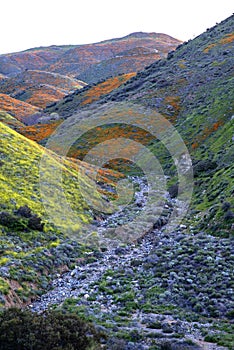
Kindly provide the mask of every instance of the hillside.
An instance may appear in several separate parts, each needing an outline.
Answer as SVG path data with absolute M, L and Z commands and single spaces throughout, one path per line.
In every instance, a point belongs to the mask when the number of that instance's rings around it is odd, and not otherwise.
M 233 190 L 230 180 L 233 169 L 233 117 L 234 112 L 233 99 L 234 84 L 233 77 L 233 16 L 232 16 L 193 40 L 183 44 L 179 47 L 165 59 L 154 63 L 108 94 L 100 97 L 96 104 L 91 104 L 90 111 L 96 106 L 108 103 L 132 102 L 137 106 L 143 106 L 157 110 L 173 124 L 184 140 L 192 157 L 194 165 L 195 187 L 193 202 L 191 209 L 195 211 L 197 220 L 192 219 L 191 226 L 197 226 L 196 230 L 203 229 L 219 235 L 226 235 L 230 230 L 233 219 L 233 210 L 223 210 L 224 203 L 229 203 L 230 209 L 233 205 Z M 67 117 L 76 111 L 89 110 L 87 105 L 82 102 L 84 96 L 91 95 L 99 85 L 95 87 L 88 87 L 83 91 L 70 95 L 57 104 L 48 108 L 49 113 L 58 112 L 61 117 Z M 70 149 L 71 155 L 81 158 L 85 155 L 85 145 L 87 141 L 82 140 Z M 106 132 L 96 131 L 96 136 L 91 132 L 90 141 L 93 146 L 105 139 Z M 122 135 L 122 131 L 115 126 L 108 129 L 108 135 Z M 136 134 L 130 130 L 125 129 L 125 134 L 134 139 L 138 140 Z M 172 176 L 171 183 L 176 182 L 172 175 L 173 171 L 168 168 L 168 174 Z M 83 114 L 79 112 L 75 118 L 78 122 Z M 158 154 L 157 146 L 150 147 Z M 222 184 L 218 181 L 222 177 Z M 41 143 L 44 140 L 40 137 Z
M 88 69 L 97 64 L 103 61 L 102 75 L 101 79 L 105 79 L 113 74 L 117 75 L 123 73 L 128 73 L 133 71 L 133 69 L 140 69 L 159 58 L 166 55 L 170 51 L 176 48 L 181 42 L 165 34 L 147 33 L 134 33 L 122 38 L 109 40 L 98 43 L 84 45 L 68 46 L 54 46 L 31 49 L 23 52 L 4 55 L 0 55 L 0 73 L 9 76 L 14 76 L 27 70 L 41 70 L 49 72 L 53 72 L 72 77 L 78 77 L 83 73 L 89 74 L 89 79 L 88 83 L 98 80 L 92 73 L 88 73 Z M 117 59 L 114 69 L 108 62 L 110 59 Z M 121 63 L 120 65 L 116 56 L 122 55 Z M 132 67 L 128 65 L 129 56 L 131 59 Z M 131 52 L 132 49 L 137 49 L 135 53 Z M 104 62 L 106 61 L 108 61 L 106 68 Z M 126 59 L 126 64 L 124 64 L 124 56 Z
M 234 38 L 233 27 L 233 16 L 212 28 L 205 33 L 191 41 L 182 45 L 165 60 L 156 62 L 127 82 L 124 87 L 112 92 L 106 101 L 126 101 L 126 96 L 129 101 L 148 107 L 155 108 L 174 124 L 185 142 L 192 156 L 194 165 L 195 186 L 194 201 L 192 207 L 196 211 L 200 229 L 207 230 L 216 234 L 224 234 L 230 231 L 234 216 L 232 210 L 228 214 L 224 209 L 224 203 L 230 203 L 230 208 L 233 207 L 233 185 L 232 181 L 234 148 L 232 138 L 234 125 L 233 116 L 234 112 L 233 95 L 234 88 L 233 71 L 233 42 Z
M 112 78 L 110 78 L 105 81 L 92 86 L 83 88 L 80 92 L 78 90 L 74 93 L 66 96 L 57 103 L 50 104 L 45 110 L 46 114 L 41 112 L 41 117 L 37 116 L 39 117 L 35 120 L 40 123 L 27 126 L 22 125 L 17 129 L 21 134 L 34 141 L 38 142 L 42 141 L 44 143 L 47 138 L 52 134 L 61 123 L 62 121 L 60 118 L 60 109 L 64 115 L 68 116 L 72 115 L 74 106 L 77 110 L 77 106 L 84 106 L 92 103 L 99 100 L 102 96 L 106 95 L 110 92 L 126 82 L 130 78 L 135 75 L 135 73 L 127 74 Z M 64 105 L 66 106 L 64 110 Z
M 61 46 L 40 47 L 16 53 L 0 55 L 0 93 L 7 95 L 15 100 L 10 100 L 14 106 L 13 111 L 6 101 L 7 97 L 2 97 L 0 108 L 5 111 L 22 120 L 22 105 L 20 101 L 28 104 L 27 110 L 25 105 L 23 117 L 28 116 L 26 124 L 32 124 L 36 122 L 41 114 L 35 114 L 35 107 L 42 108 L 52 104 L 73 92 L 79 90 L 88 83 L 103 81 L 108 77 L 112 76 L 114 77 L 126 73 L 130 75 L 143 68 L 147 65 L 164 56 L 178 45 L 180 41 L 164 34 L 146 33 L 133 33 L 123 38 L 108 40 L 103 42 L 85 45 Z M 82 73 L 87 81 L 83 82 L 79 77 Z M 115 81 L 112 88 L 116 87 Z M 111 90 L 107 88 L 107 93 Z
M 102 339 L 101 348 L 108 350 L 232 350 L 234 346 L 233 312 L 234 298 L 233 287 L 234 273 L 233 269 L 234 205 L 234 79 L 233 74 L 234 38 L 233 15 L 194 39 L 182 44 L 166 56 L 165 42 L 169 47 L 174 39 L 161 34 L 134 33 L 126 37 L 80 47 L 47 48 L 47 55 L 39 48 L 40 58 L 37 69 L 42 69 L 47 56 L 47 66 L 53 72 L 79 77 L 83 74 L 91 81 L 103 74 L 103 81 L 96 82 L 72 93 L 46 107 L 35 119 L 38 124 L 24 126 L 14 118 L 13 110 L 0 113 L 0 171 L 0 304 L 5 307 L 30 303 L 32 311 L 44 314 L 49 308 L 59 310 L 66 315 L 74 313 L 87 322 L 91 322 L 108 336 Z M 155 61 L 136 74 L 130 69 L 139 64 L 140 57 L 158 54 L 154 51 L 156 39 L 161 43 L 156 49 L 160 51 L 162 59 Z M 128 73 L 105 79 L 119 63 L 122 70 L 125 63 L 130 64 Z M 34 55 L 37 50 L 29 50 L 27 54 Z M 51 50 L 54 63 L 49 64 Z M 113 206 L 114 212 L 108 211 Z
M 116 89 L 123 84 L 129 79 L 136 75 L 136 73 L 129 73 L 107 79 L 96 84 L 86 86 L 86 87 L 79 91 L 78 90 L 75 92 L 66 96 L 61 100 L 56 103 L 49 105 L 44 110 L 42 114 L 48 116 L 52 113 L 58 113 L 62 117 L 67 117 L 72 115 L 78 108 L 99 100 L 104 96 L 109 94 L 111 92 Z
M 15 77 L 11 78 L 5 80 L 0 83 L 0 91 L 14 98 L 28 103 L 34 106 L 41 108 L 45 108 L 47 104 L 57 101 L 61 99 L 66 95 L 72 92 L 77 89 L 79 89 L 86 85 L 86 84 L 81 81 L 76 80 L 71 78 L 67 76 L 63 76 L 59 74 L 36 70 L 28 70 L 19 74 Z
M 0 122 L 1 122 L 7 125 L 13 129 L 17 129 L 21 127 L 25 127 L 25 125 L 17 119 L 13 117 L 9 114 L 7 112 L 1 111 L 0 111 Z
M 135 47 L 135 48 L 127 50 L 120 52 L 115 56 L 100 62 L 97 62 L 80 74 L 78 75 L 79 79 L 82 79 L 91 84 L 92 83 L 107 79 L 110 76 L 117 76 L 118 74 L 129 73 L 131 68 L 131 72 L 136 72 L 142 70 L 144 67 L 165 56 L 165 54 L 157 49 L 150 48 L 146 47 Z
M 89 251 L 87 238 L 84 246 L 73 239 L 73 234 L 79 235 L 80 240 L 85 231 L 85 225 L 93 221 L 93 214 L 83 199 L 80 188 L 86 189 L 88 196 L 91 184 L 95 179 L 95 169 L 87 164 L 59 157 L 51 152 L 46 153 L 45 149 L 34 142 L 27 139 L 0 122 L 0 144 L 1 148 L 0 161 L 0 235 L 1 239 L 0 248 L 1 253 L 0 262 L 0 304 L 7 306 L 29 302 L 31 297 L 41 293 L 41 289 L 46 289 L 53 274 L 60 270 L 65 270 L 77 261 L 85 256 L 85 252 Z M 63 187 L 66 198 L 72 209 L 64 219 L 64 207 L 59 204 L 59 185 L 50 172 L 49 168 L 63 172 L 64 180 Z M 115 178 L 115 173 L 107 171 L 99 172 L 98 179 L 101 183 L 112 182 L 106 178 Z M 57 216 L 57 222 L 50 223 L 51 214 Z M 53 197 L 47 203 L 46 195 L 54 193 Z M 47 155 L 47 161 L 42 166 L 41 159 Z M 102 188 L 95 199 L 101 198 Z M 44 181 L 44 197 L 42 193 L 42 181 Z
M 52 46 L 50 47 L 42 47 L 31 49 L 21 52 L 12 53 L 0 55 L 0 73 L 8 77 L 15 76 L 20 73 L 28 69 L 33 70 L 44 70 L 45 66 L 54 62 L 60 58 L 63 54 L 71 48 L 71 46 Z
M 57 62 L 50 67 L 51 71 L 59 72 L 64 69 L 65 69 L 66 74 L 74 76 L 82 80 L 81 76 L 86 77 L 88 83 L 96 82 L 102 79 L 108 78 L 109 76 L 132 72 L 136 69 L 142 69 L 143 67 L 165 55 L 181 43 L 180 41 L 164 34 L 148 33 L 134 33 L 125 37 L 117 39 L 110 40 L 95 44 L 87 45 L 72 49 L 64 54 L 64 56 Z M 142 50 L 136 51 L 135 55 L 131 55 L 130 51 L 137 48 L 144 48 L 148 51 L 142 54 Z M 131 57 L 131 65 L 128 64 Z M 89 56 L 89 60 L 85 59 Z
M 17 119 L 22 122 L 27 122 L 28 117 L 40 111 L 40 109 L 28 103 L 13 98 L 6 94 L 0 93 L 0 111 L 2 112 L 6 112 L 10 114 Z

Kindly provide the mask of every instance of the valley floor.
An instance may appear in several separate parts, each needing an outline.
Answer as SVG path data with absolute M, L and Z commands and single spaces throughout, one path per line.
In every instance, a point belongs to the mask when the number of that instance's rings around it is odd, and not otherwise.
M 177 345 L 176 349 L 200 349 L 209 350 L 228 349 L 205 341 L 204 336 L 207 332 L 214 332 L 214 323 L 209 318 L 197 319 L 191 310 L 182 310 L 184 303 L 173 289 L 173 273 L 168 274 L 172 279 L 161 277 L 161 283 L 154 276 L 154 272 L 157 267 L 157 249 L 162 246 L 165 254 L 172 249 L 178 253 L 179 248 L 178 242 L 183 234 L 174 233 L 169 237 L 162 232 L 155 230 L 138 245 L 132 245 L 124 248 L 119 247 L 104 253 L 97 261 L 81 266 L 61 276 L 53 282 L 53 288 L 30 306 L 33 311 L 40 313 L 51 307 L 58 307 L 64 302 L 62 308 L 74 310 L 88 319 L 94 320 L 98 327 L 110 333 L 113 341 L 120 344 L 119 338 L 123 338 L 123 349 L 153 349 L 154 345 L 168 342 Z M 207 245 L 214 242 L 212 237 L 205 237 Z M 198 271 L 194 270 L 191 274 L 192 278 L 196 280 Z M 167 287 L 163 287 L 166 281 Z

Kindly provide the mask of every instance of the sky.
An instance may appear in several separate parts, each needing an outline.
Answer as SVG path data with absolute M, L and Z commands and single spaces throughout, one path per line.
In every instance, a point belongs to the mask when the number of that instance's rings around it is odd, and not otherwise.
M 20 0 L 1 0 L 0 12 L 1 16 L 0 25 L 0 54 L 19 51 L 34 47 L 54 45 L 84 44 L 98 42 L 103 40 L 125 36 L 133 32 L 152 32 L 168 34 L 183 41 L 191 39 L 200 34 L 210 27 L 232 15 L 234 8 L 232 0 L 125 0 Z

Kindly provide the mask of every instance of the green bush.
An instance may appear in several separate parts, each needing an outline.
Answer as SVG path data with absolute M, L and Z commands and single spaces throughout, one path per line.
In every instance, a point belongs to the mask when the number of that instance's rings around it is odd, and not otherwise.
M 0 212 L 0 225 L 2 225 L 10 229 L 17 231 L 23 231 L 27 226 L 27 225 L 26 221 L 18 217 L 7 212 Z
M 100 349 L 99 343 L 101 336 L 94 328 L 92 325 L 82 320 L 75 314 L 64 313 L 57 311 L 49 311 L 42 315 L 35 314 L 29 311 L 13 308 L 4 311 L 0 316 L 0 350 L 79 350 L 96 350 Z
M 216 168 L 217 167 L 217 163 L 212 161 L 208 159 L 203 159 L 205 160 L 200 160 L 196 162 L 195 163 L 193 169 L 194 173 L 194 177 L 196 177 L 200 175 L 200 173 L 207 172 L 212 170 Z
M 170 194 L 171 198 L 174 198 L 178 196 L 178 184 L 173 184 L 175 185 L 170 186 L 168 190 L 169 194 Z
M 16 231 L 24 231 L 29 229 L 34 230 L 43 231 L 44 227 L 44 223 L 42 223 L 42 221 L 40 217 L 39 217 L 35 214 L 33 214 L 30 208 L 26 206 L 23 206 L 13 213 L 5 212 L 0 212 L 0 225 L 2 225 L 8 228 L 9 229 Z

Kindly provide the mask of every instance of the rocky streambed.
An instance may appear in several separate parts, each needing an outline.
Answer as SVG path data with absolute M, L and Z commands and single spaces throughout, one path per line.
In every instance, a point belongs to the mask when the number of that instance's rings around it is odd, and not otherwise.
M 229 322 L 219 320 L 227 320 L 233 306 L 234 297 L 233 280 L 233 263 L 234 255 L 232 241 L 228 239 L 222 239 L 200 233 L 196 235 L 185 233 L 183 226 L 170 234 L 162 229 L 156 228 L 133 244 L 120 244 L 106 251 L 101 251 L 96 260 L 90 263 L 82 263 L 71 271 L 60 276 L 52 282 L 51 290 L 30 306 L 31 310 L 40 313 L 51 307 L 56 307 L 76 312 L 83 317 L 94 322 L 98 328 L 110 334 L 106 345 L 108 349 L 127 349 L 131 350 L 152 349 L 188 349 L 205 349 L 209 350 L 226 349 L 204 340 L 206 335 L 225 334 L 222 328 L 224 324 L 229 332 Z M 124 220 L 124 211 L 107 218 L 98 226 L 101 231 Z M 134 205 L 135 211 L 145 206 L 146 183 L 140 180 L 138 194 Z M 168 214 L 173 201 L 168 198 L 165 207 Z

